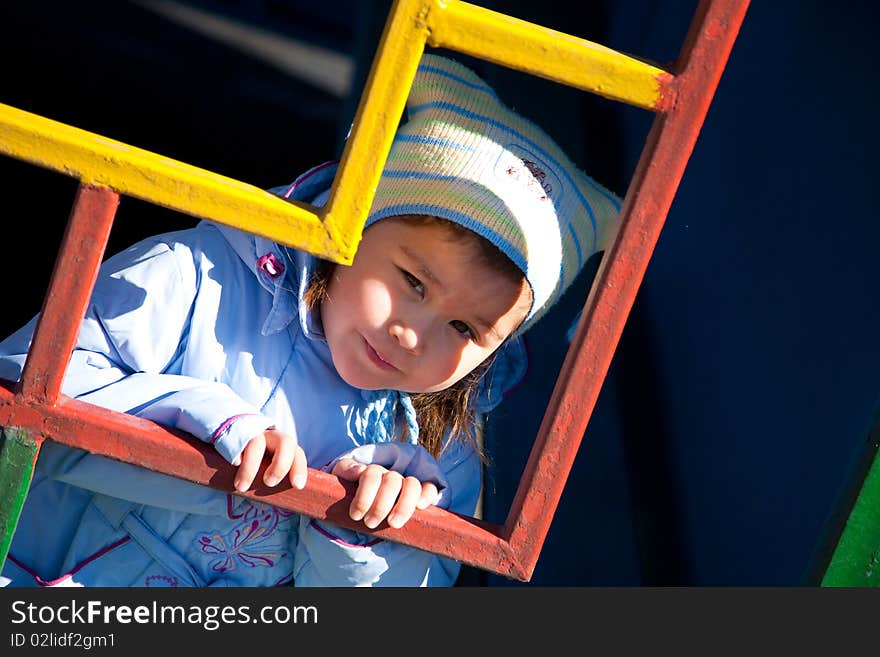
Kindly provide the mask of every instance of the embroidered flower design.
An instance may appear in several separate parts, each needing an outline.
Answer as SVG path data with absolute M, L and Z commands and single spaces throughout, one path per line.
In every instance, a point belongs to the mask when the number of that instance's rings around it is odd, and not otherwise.
M 282 520 L 295 514 L 287 511 L 266 505 L 247 501 L 243 504 L 241 513 L 233 513 L 231 500 L 229 500 L 227 514 L 230 520 L 240 520 L 235 526 L 225 533 L 219 530 L 213 532 L 200 534 L 197 541 L 202 552 L 209 555 L 217 555 L 217 559 L 211 562 L 210 569 L 216 572 L 229 572 L 240 566 L 251 568 L 258 567 L 271 567 L 287 554 L 282 545 L 270 540 Z
M 144 584 L 147 587 L 178 587 L 178 581 L 176 577 L 161 575 L 151 575 L 147 577 L 146 576 Z
M 233 496 L 227 494 L 227 516 L 231 519 L 240 519 L 247 520 L 260 519 L 263 523 L 272 527 L 272 532 L 276 528 L 281 519 L 295 515 L 293 512 L 248 500 L 243 500 L 241 507 L 241 512 L 237 513 L 233 510 L 234 500 Z

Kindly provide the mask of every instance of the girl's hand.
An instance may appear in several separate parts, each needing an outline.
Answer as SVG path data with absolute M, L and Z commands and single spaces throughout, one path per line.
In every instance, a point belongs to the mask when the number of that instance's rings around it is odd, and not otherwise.
M 438 501 L 439 493 L 435 484 L 431 482 L 423 483 L 411 476 L 405 476 L 376 464 L 366 465 L 349 458 L 342 458 L 333 467 L 331 473 L 347 481 L 358 482 L 358 487 L 349 509 L 349 515 L 354 521 L 363 520 L 367 527 L 373 529 L 386 519 L 391 528 L 400 528 L 410 519 L 416 508 L 424 509 Z
M 303 450 L 292 435 L 273 429 L 269 429 L 249 440 L 241 454 L 232 464 L 238 466 L 234 482 L 235 489 L 242 492 L 250 488 L 266 453 L 272 454 L 272 458 L 263 475 L 263 482 L 270 487 L 277 485 L 287 474 L 294 489 L 301 489 L 306 485 L 307 471 L 307 461 Z

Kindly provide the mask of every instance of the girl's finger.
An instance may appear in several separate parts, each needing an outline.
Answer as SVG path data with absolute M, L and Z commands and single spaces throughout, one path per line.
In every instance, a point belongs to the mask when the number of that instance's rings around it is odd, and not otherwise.
M 272 487 L 276 485 L 290 472 L 296 453 L 297 446 L 295 441 L 292 437 L 279 433 L 273 436 L 271 447 L 273 451 L 272 459 L 263 476 L 263 480 L 266 485 Z
M 381 483 L 376 493 L 372 504 L 364 517 L 364 522 L 366 526 L 372 529 L 376 527 L 386 518 L 398 499 L 403 483 L 403 477 L 400 473 L 386 470 L 382 476 Z
M 362 473 L 368 466 L 358 462 L 350 458 L 344 458 L 337 461 L 330 473 L 347 481 L 357 481 Z
M 436 485 L 432 482 L 424 482 L 421 487 L 421 495 L 417 503 L 417 508 L 423 510 L 439 501 L 439 493 Z
M 358 479 L 358 487 L 351 502 L 349 514 L 352 519 L 356 521 L 363 519 L 366 513 L 370 510 L 374 503 L 375 498 L 382 484 L 384 469 L 379 466 L 372 465 L 366 467 L 362 470 Z
M 293 487 L 300 490 L 305 487 L 307 479 L 307 459 L 303 449 L 298 444 L 295 448 L 292 466 L 290 469 L 290 480 Z
M 239 466 L 235 476 L 234 483 L 235 489 L 241 492 L 245 491 L 250 487 L 262 462 L 263 457 L 265 450 L 265 440 L 261 434 L 250 440 L 245 447 L 241 454 L 241 465 Z
M 410 476 L 403 479 L 402 486 L 397 501 L 387 519 L 389 525 L 394 528 L 400 528 L 410 519 L 422 494 L 422 484 L 415 478 Z

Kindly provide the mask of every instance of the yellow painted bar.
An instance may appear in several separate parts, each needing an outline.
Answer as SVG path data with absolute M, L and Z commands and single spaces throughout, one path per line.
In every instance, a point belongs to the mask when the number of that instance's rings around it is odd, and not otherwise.
M 105 186 L 115 191 L 182 212 L 252 232 L 333 261 L 349 264 L 353 259 L 373 197 L 425 45 L 446 48 L 647 109 L 657 110 L 660 94 L 660 79 L 666 71 L 594 43 L 457 0 L 394 0 L 326 206 L 321 211 L 304 203 L 290 203 L 254 186 L 67 125 L 0 104 L 0 152 L 68 175 L 85 183 Z
M 335 240 L 346 249 L 356 249 L 377 185 L 405 106 L 428 35 L 427 16 L 434 4 L 433 0 L 396 0 L 390 11 L 354 120 L 351 134 L 346 143 L 338 172 L 325 208 L 325 221 Z
M 464 2 L 435 0 L 396 0 L 392 6 L 360 102 L 324 214 L 325 224 L 342 250 L 355 250 L 370 206 L 425 45 L 447 48 L 654 111 L 660 99 L 660 77 L 669 75 L 665 71 L 600 45 Z
M 660 97 L 660 77 L 670 75 L 661 69 L 597 44 L 457 0 L 396 0 L 391 8 L 342 158 L 340 168 L 325 209 L 325 224 L 342 251 L 355 250 L 385 162 L 425 45 L 447 48 L 647 109 L 656 110 Z
M 618 101 L 651 110 L 657 110 L 660 99 L 660 78 L 669 76 L 669 72 L 601 45 L 458 0 L 436 0 L 428 18 L 430 33 L 427 44 L 434 47 L 443 47 L 584 90 Z
M 273 240 L 338 262 L 350 262 L 354 254 L 338 248 L 325 228 L 321 214 L 307 204 L 289 202 L 254 186 L 61 123 L 5 105 L 0 104 L 0 153 L 60 172 L 88 184 L 95 184 L 175 210 L 265 236 Z

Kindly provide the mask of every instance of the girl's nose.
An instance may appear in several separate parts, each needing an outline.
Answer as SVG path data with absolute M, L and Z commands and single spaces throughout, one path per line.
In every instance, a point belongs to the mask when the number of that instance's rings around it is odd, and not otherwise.
M 419 338 L 417 330 L 411 326 L 398 321 L 390 323 L 389 331 L 404 349 L 411 351 L 415 350 L 419 345 Z

